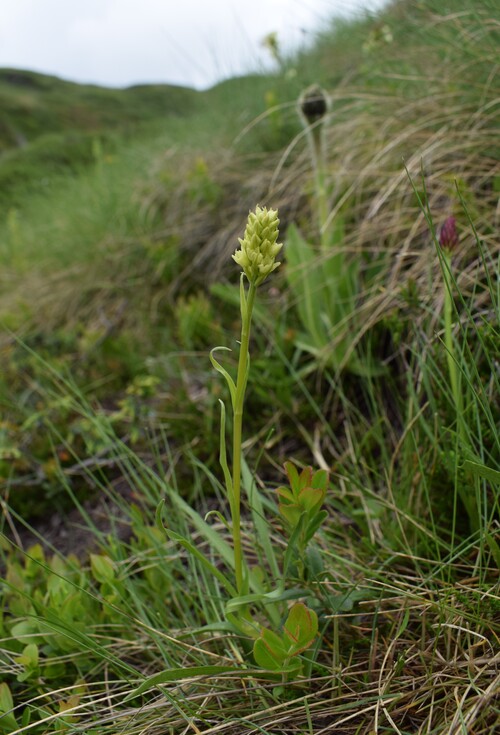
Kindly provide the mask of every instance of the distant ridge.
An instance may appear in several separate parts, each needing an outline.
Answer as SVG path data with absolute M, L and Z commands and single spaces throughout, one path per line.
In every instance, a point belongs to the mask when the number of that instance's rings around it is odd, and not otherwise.
M 1 68 L 0 76 L 0 152 L 19 147 L 49 133 L 74 132 L 95 132 L 129 128 L 164 115 L 183 115 L 190 114 L 197 109 L 201 99 L 200 93 L 193 89 L 167 84 L 141 84 L 122 89 L 108 88 L 92 84 L 82 84 L 64 80 L 57 77 L 21 69 Z

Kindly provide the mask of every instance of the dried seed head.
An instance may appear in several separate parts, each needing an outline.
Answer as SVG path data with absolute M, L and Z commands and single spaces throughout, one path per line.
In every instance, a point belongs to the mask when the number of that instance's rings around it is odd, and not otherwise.
M 237 250 L 232 256 L 236 263 L 240 265 L 248 280 L 256 286 L 263 282 L 267 276 L 279 266 L 280 262 L 274 261 L 283 244 L 277 242 L 279 234 L 279 222 L 277 210 L 262 208 L 257 206 L 255 212 L 250 211 L 243 239 L 239 238 L 241 249 Z
M 309 125 L 311 125 L 319 121 L 326 114 L 328 107 L 328 98 L 326 92 L 318 85 L 312 85 L 303 92 L 299 100 L 300 111 Z

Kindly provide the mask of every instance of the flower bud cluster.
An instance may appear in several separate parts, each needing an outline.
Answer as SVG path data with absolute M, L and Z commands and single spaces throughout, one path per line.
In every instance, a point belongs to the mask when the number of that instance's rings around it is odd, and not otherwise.
M 442 248 L 450 252 L 458 246 L 459 238 L 455 217 L 449 216 L 445 221 L 441 228 L 439 239 L 439 243 Z
M 299 108 L 304 118 L 309 125 L 313 125 L 323 118 L 326 114 L 328 109 L 328 98 L 326 92 L 318 85 L 312 85 L 304 91 L 299 100 Z
M 241 249 L 237 250 L 232 256 L 236 263 L 240 265 L 249 282 L 256 286 L 263 282 L 267 276 L 279 266 L 280 262 L 274 261 L 283 244 L 277 242 L 279 234 L 279 222 L 277 210 L 262 208 L 257 206 L 255 212 L 250 211 L 243 239 L 239 238 Z

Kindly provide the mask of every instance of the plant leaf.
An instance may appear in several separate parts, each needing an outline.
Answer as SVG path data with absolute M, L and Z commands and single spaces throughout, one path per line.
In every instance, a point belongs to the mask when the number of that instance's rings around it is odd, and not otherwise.
M 263 628 L 259 637 L 254 643 L 253 652 L 256 663 L 263 668 L 273 671 L 280 671 L 289 656 L 287 648 L 281 636 L 268 629 Z
M 234 410 L 235 405 L 236 391 L 236 386 L 233 379 L 225 368 L 215 359 L 214 354 L 217 351 L 226 351 L 231 352 L 230 348 L 222 346 L 216 346 L 211 350 L 209 354 L 210 360 L 213 366 L 219 373 L 223 375 L 228 385 L 230 392 L 232 405 Z
M 282 498 L 290 503 L 294 503 L 294 496 L 290 489 L 283 486 L 278 488 L 277 487 L 276 493 Z
M 302 511 L 300 507 L 295 503 L 291 504 L 286 504 L 280 503 L 278 507 L 279 507 L 279 511 L 282 516 L 291 528 L 295 528 L 299 522 L 302 515 Z
M 470 472 L 475 476 L 482 477 L 489 480 L 495 484 L 500 483 L 500 472 L 489 467 L 481 463 L 475 462 L 470 460 L 466 460 L 463 465 L 464 470 Z
M 321 297 L 324 285 L 321 260 L 312 247 L 303 237 L 296 226 L 292 224 L 288 229 L 286 240 L 287 264 L 286 275 L 290 289 L 293 293 L 301 321 L 315 347 L 320 348 L 324 347 L 327 342 L 327 335 L 320 317 L 320 311 L 317 307 L 317 302 Z
M 295 655 L 307 649 L 312 643 L 318 632 L 318 620 L 315 611 L 309 608 L 303 603 L 300 602 L 293 605 L 285 622 L 284 631 L 291 644 L 291 655 Z
M 115 580 L 116 574 L 113 562 L 110 557 L 106 555 L 90 554 L 91 569 L 94 577 L 99 584 L 111 583 Z
M 299 506 L 304 510 L 309 513 L 320 509 L 325 496 L 325 491 L 319 488 L 308 487 L 304 487 L 299 494 L 298 501 Z
M 206 556 L 201 553 L 188 539 L 168 528 L 164 526 L 161 517 L 162 510 L 165 502 L 163 498 L 158 505 L 155 514 L 157 527 L 165 533 L 167 537 L 179 544 L 184 548 L 195 558 L 223 585 L 226 590 L 232 597 L 237 595 L 237 591 L 222 572 L 209 561 Z M 204 524 L 209 528 L 208 524 Z
M 251 594 L 233 598 L 226 604 L 225 613 L 232 613 L 240 608 L 256 602 L 261 602 L 264 604 L 271 604 L 285 600 L 303 597 L 306 592 L 305 588 L 293 588 L 286 590 L 277 588 L 271 592 L 259 594 Z
M 299 483 L 298 487 L 299 491 L 311 485 L 312 477 L 312 468 L 309 466 L 303 468 L 299 476 Z
M 298 472 L 296 468 L 292 462 L 287 461 L 283 464 L 289 481 L 290 487 L 293 493 L 297 489 L 298 491 L 299 483 L 299 477 Z
M 327 471 L 323 469 L 320 469 L 315 472 L 312 478 L 311 483 L 311 487 L 322 489 L 326 493 L 328 486 L 329 479 L 329 475 Z
M 181 668 L 173 668 L 154 675 L 148 678 L 132 692 L 125 697 L 124 702 L 128 701 L 142 694 L 151 688 L 166 683 L 182 681 L 196 677 L 209 676 L 215 676 L 221 674 L 233 672 L 239 677 L 255 675 L 255 672 L 246 671 L 237 669 L 233 666 L 226 666 L 208 665 L 204 666 Z
M 233 509 L 234 501 L 233 483 L 230 471 L 227 463 L 226 446 L 225 425 L 226 427 L 226 412 L 224 402 L 219 399 L 221 410 L 221 420 L 219 446 L 219 460 L 224 476 L 228 498 L 232 510 Z
M 312 538 L 321 525 L 328 516 L 328 512 L 325 510 L 316 513 L 310 521 L 306 529 L 305 536 L 305 540 L 307 544 Z

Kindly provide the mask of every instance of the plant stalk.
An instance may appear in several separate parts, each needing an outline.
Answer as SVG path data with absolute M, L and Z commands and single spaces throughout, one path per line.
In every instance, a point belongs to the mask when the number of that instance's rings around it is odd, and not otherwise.
M 244 567 L 241 540 L 241 466 L 242 444 L 242 429 L 243 407 L 248 377 L 249 361 L 249 343 L 252 313 L 255 299 L 256 287 L 255 283 L 250 282 L 245 306 L 242 305 L 242 323 L 240 349 L 237 375 L 235 399 L 233 413 L 233 466 L 232 470 L 233 500 L 231 511 L 232 515 L 232 532 L 234 552 L 236 587 L 239 594 L 245 594 L 247 581 L 243 572 Z

